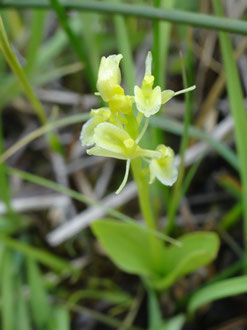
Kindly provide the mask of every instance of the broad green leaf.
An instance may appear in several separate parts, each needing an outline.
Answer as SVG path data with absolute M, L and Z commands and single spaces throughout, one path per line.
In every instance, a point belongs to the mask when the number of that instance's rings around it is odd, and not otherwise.
M 220 281 L 207 286 L 197 291 L 190 299 L 188 307 L 189 313 L 194 313 L 197 309 L 206 304 L 216 300 L 236 295 L 246 293 L 247 291 L 247 276 L 240 276 L 237 277 Z
M 12 253 L 6 249 L 3 254 L 3 259 L 1 263 L 2 276 L 1 277 L 1 302 L 2 300 L 1 309 L 1 325 L 2 323 L 1 330 L 14 330 L 14 320 L 13 315 L 15 315 L 15 299 L 14 295 L 15 285 L 15 276 L 13 266 L 13 262 Z
M 183 276 L 193 271 L 202 266 L 206 265 L 214 259 L 218 251 L 219 245 L 219 238 L 215 233 L 197 232 L 184 235 L 179 239 L 182 244 L 182 247 L 175 246 L 171 246 L 165 250 L 165 257 L 163 265 L 163 271 L 165 276 L 152 282 L 157 289 L 162 289 L 167 288 L 175 282 L 178 278 Z
M 91 226 L 94 233 L 104 248 L 108 255 L 119 268 L 127 272 L 142 275 L 155 275 L 155 262 L 153 256 L 153 250 L 149 247 L 151 246 L 150 241 L 154 240 L 158 251 L 163 255 L 163 246 L 161 242 L 139 225 L 130 223 L 122 223 L 112 220 L 106 219 L 104 220 L 95 221 Z
M 36 263 L 33 259 L 29 258 L 27 260 L 27 264 L 28 282 L 30 287 L 31 297 L 31 306 L 32 314 L 34 321 L 36 325 L 39 329 L 45 328 L 49 320 L 50 316 L 50 307 L 48 302 L 47 295 L 44 285 L 42 275 Z

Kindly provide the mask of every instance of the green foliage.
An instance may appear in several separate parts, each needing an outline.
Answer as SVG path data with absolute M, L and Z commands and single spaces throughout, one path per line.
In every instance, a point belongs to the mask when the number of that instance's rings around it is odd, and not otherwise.
M 171 246 L 166 249 L 164 264 L 164 271 L 166 275 L 164 278 L 157 279 L 154 283 L 154 286 L 158 289 L 162 289 L 170 287 L 178 278 L 183 276 L 211 262 L 216 257 L 219 247 L 219 240 L 218 236 L 214 233 L 204 232 L 197 232 L 193 233 L 186 234 L 179 238 L 180 244 L 181 242 L 181 247 L 175 246 Z
M 105 220 L 95 221 L 92 225 L 93 231 L 113 261 L 122 269 L 127 272 L 141 275 L 150 276 L 155 275 L 155 267 L 152 252 L 150 248 L 150 240 L 157 239 L 150 234 L 148 234 L 146 230 L 137 224 L 133 224 L 121 223 L 113 220 L 103 219 Z M 160 250 L 162 250 L 161 242 L 157 241 L 156 241 Z
M 244 238 L 247 246 L 247 170 L 246 172 L 247 164 L 247 147 L 246 140 L 247 122 L 247 118 L 246 109 L 244 103 L 244 97 L 237 66 L 234 57 L 231 41 L 228 35 L 222 32 L 221 31 L 219 36 L 222 55 L 226 73 L 227 91 L 229 96 L 230 106 L 234 122 L 235 131 L 236 145 L 238 153 L 239 161 L 239 171 L 241 178 L 243 187 L 242 194 L 242 200 L 244 219 Z M 213 0 L 214 9 L 216 14 L 223 17 L 223 8 L 221 2 Z
M 15 309 L 15 272 L 13 259 L 13 255 L 9 250 L 5 249 L 3 252 L 1 263 L 2 274 L 1 275 L 1 297 L 2 301 L 1 308 L 1 321 L 2 327 L 1 325 L 2 330 L 14 330 L 14 319 L 13 317 Z
M 107 2 L 106 3 L 99 1 L 85 1 L 71 0 L 63 3 L 63 9 L 76 9 L 82 11 L 92 11 L 101 13 L 116 14 L 139 17 L 140 18 L 153 19 L 157 19 L 162 21 L 166 21 L 174 23 L 191 25 L 198 27 L 203 27 L 209 29 L 217 29 L 219 30 L 242 34 L 247 34 L 247 23 L 243 21 L 234 19 L 220 18 L 211 15 L 189 12 L 182 10 L 164 10 L 162 11 L 158 8 L 153 8 L 149 6 L 130 4 L 126 4 Z M 20 1 L 12 0 L 4 1 L 0 2 L 0 8 L 4 9 L 9 8 L 23 9 L 28 8 L 38 8 L 47 9 L 51 8 L 49 0 L 43 0 L 42 3 L 38 0 L 24 0 Z
M 54 309 L 53 314 L 50 320 L 48 328 L 50 330 L 70 330 L 70 317 L 68 309 L 67 309 L 63 307 L 57 307 L 55 308 Z
M 17 297 L 17 301 L 16 320 L 16 326 L 17 324 L 16 330 L 31 330 L 31 323 L 29 307 L 28 302 L 26 298 L 22 288 L 22 284 L 20 280 L 18 282 Z
M 29 257 L 46 265 L 59 272 L 63 271 L 68 272 L 76 273 L 77 271 L 71 264 L 48 252 L 44 250 L 37 248 L 34 247 L 26 243 L 20 242 L 16 240 L 6 236 L 0 236 L 1 241 L 3 245 L 5 245 L 9 248 L 17 251 L 23 254 L 28 257 Z
M 7 167 L 4 162 L 22 148 L 46 133 L 50 144 L 46 148 L 47 156 L 51 152 L 59 152 L 66 162 L 65 153 L 61 153 L 61 145 L 58 135 L 53 135 L 57 128 L 88 120 L 89 113 L 76 114 L 57 120 L 48 116 L 49 105 L 44 108 L 34 93 L 36 87 L 63 85 L 65 75 L 80 72 L 82 86 L 77 88 L 88 93 L 88 85 L 94 91 L 100 56 L 119 51 L 124 55 L 123 69 L 125 88 L 133 90 L 135 72 L 133 56 L 139 61 L 139 50 L 143 50 L 149 41 L 146 37 L 147 18 L 152 23 L 155 82 L 164 87 L 165 81 L 164 71 L 171 73 L 168 56 L 171 27 L 174 36 L 173 46 L 177 47 L 177 42 L 189 40 L 193 46 L 191 29 L 185 29 L 183 24 L 238 33 L 247 34 L 247 23 L 243 20 L 224 19 L 220 0 L 213 0 L 215 13 L 221 17 L 197 13 L 198 2 L 191 0 L 186 2 L 171 0 L 154 0 L 157 9 L 147 5 L 145 1 L 128 4 L 123 1 L 108 1 L 4 0 L 0 2 L 1 13 L 8 35 L 1 24 L 0 45 L 5 57 L 0 57 L 0 108 L 7 112 L 12 107 L 15 112 L 16 97 L 20 95 L 23 88 L 42 123 L 49 122 L 31 133 L 19 139 L 8 150 L 4 150 L 9 141 L 4 141 L 5 127 L 3 122 L 5 114 L 0 119 L 0 195 L 6 206 L 6 214 L 0 215 L 0 253 L 1 329 L 6 330 L 70 330 L 70 312 L 84 314 L 113 328 L 124 328 L 125 324 L 111 316 L 118 310 L 134 314 L 138 299 L 117 288 L 102 287 L 102 277 L 97 287 L 80 288 L 71 294 L 63 284 L 57 288 L 53 281 L 60 284 L 64 274 L 76 278 L 79 274 L 73 263 L 56 256 L 54 251 L 48 252 L 48 247 L 31 246 L 33 232 L 29 232 L 32 218 L 16 214 L 12 207 L 10 180 L 7 175 L 13 175 L 19 178 L 69 196 L 82 203 L 104 209 L 111 216 L 124 222 L 106 219 L 92 223 L 92 229 L 110 258 L 121 270 L 140 276 L 148 293 L 149 330 L 181 330 L 185 321 L 185 315 L 177 315 L 164 321 L 157 290 L 168 290 L 176 280 L 211 262 L 216 256 L 219 246 L 219 239 L 215 233 L 205 232 L 189 233 L 178 238 L 180 244 L 172 245 L 167 243 L 167 238 L 158 231 L 160 225 L 157 221 L 166 193 L 165 208 L 167 214 L 172 209 L 172 219 L 176 216 L 181 198 L 190 186 L 192 180 L 204 155 L 192 166 L 187 175 L 181 177 L 173 203 L 169 191 L 158 190 L 156 195 L 151 191 L 152 204 L 149 199 L 150 190 L 144 181 L 145 173 L 139 160 L 133 162 L 134 178 L 137 184 L 142 218 L 146 219 L 147 226 L 140 226 L 129 216 L 117 210 L 108 208 L 101 203 L 78 192 L 44 178 L 42 173 L 34 174 Z M 165 131 L 180 136 L 184 142 L 180 160 L 187 151 L 189 136 L 207 142 L 241 177 L 236 203 L 223 217 L 219 225 L 220 229 L 229 230 L 244 213 L 244 237 L 247 238 L 247 153 L 246 142 L 247 120 L 240 80 L 229 36 L 221 32 L 220 40 L 229 97 L 234 123 L 237 150 L 189 123 L 188 110 L 185 125 L 163 116 L 151 119 L 152 128 L 162 144 Z M 246 263 L 244 254 L 240 260 L 226 268 L 193 294 L 185 308 L 191 315 L 200 307 L 216 300 L 247 292 L 247 276 L 226 279 L 242 271 Z M 107 315 L 83 307 L 84 299 L 102 300 L 107 304 L 114 305 Z M 47 35 L 48 11 L 43 11 L 53 7 L 61 27 L 54 25 Z M 2 9 L 13 8 L 37 8 L 27 14 Z M 186 171 L 182 161 L 180 173 Z M 24 117 L 22 125 L 31 122 Z M 76 53 L 81 63 L 74 62 Z M 221 189 L 229 191 L 226 185 L 221 185 Z M 193 73 L 189 72 L 190 78 L 194 79 Z M 170 23 L 178 23 L 175 28 Z M 9 62 L 11 73 L 5 60 Z M 140 329 L 131 326 L 127 329 Z M 87 268 L 82 275 L 86 277 Z M 139 25 L 144 28 L 140 33 Z M 74 9 L 70 16 L 69 9 Z M 66 293 L 69 298 L 65 301 Z M 156 134 L 159 127 L 160 134 Z M 178 24 L 181 30 L 179 35 Z
M 199 308 L 204 305 L 219 299 L 230 297 L 235 295 L 242 294 L 247 292 L 247 276 L 241 276 L 232 278 L 220 281 L 207 286 L 197 291 L 191 298 L 188 305 L 188 309 L 189 313 L 193 313 Z
M 104 248 L 106 252 L 115 264 L 123 270 L 127 272 L 140 275 L 146 277 L 151 285 L 156 289 L 161 290 L 170 287 L 178 278 L 187 274 L 198 268 L 208 264 L 215 258 L 219 247 L 219 241 L 218 237 L 215 233 L 199 232 L 187 234 L 178 239 L 182 246 L 173 246 L 165 247 L 161 241 L 148 232 L 141 225 L 126 223 L 122 223 L 109 219 L 95 221 L 92 225 L 92 230 Z
M 51 316 L 51 311 L 46 290 L 43 281 L 42 275 L 35 261 L 28 257 L 27 262 L 27 267 L 28 281 L 30 288 L 31 303 L 32 313 L 36 326 L 40 329 L 45 328 Z

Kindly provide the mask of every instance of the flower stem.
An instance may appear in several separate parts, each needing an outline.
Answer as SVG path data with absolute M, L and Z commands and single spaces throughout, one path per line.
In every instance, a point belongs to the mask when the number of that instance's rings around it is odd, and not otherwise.
M 131 161 L 132 171 L 137 187 L 138 191 L 138 196 L 141 212 L 147 227 L 152 230 L 156 230 L 156 225 L 153 211 L 151 205 L 149 194 L 149 188 L 146 173 L 142 170 L 141 165 L 141 158 L 136 158 Z M 158 269 L 161 262 L 162 255 L 161 255 L 157 238 L 154 235 L 150 234 L 150 248 L 152 251 L 154 266 Z
M 153 214 L 149 197 L 148 186 L 148 184 L 146 176 L 143 172 L 141 168 L 141 158 L 137 158 L 132 160 L 131 165 L 134 178 L 135 181 L 137 186 L 138 191 L 138 195 L 141 211 L 144 219 L 148 228 L 153 229 L 156 227 L 154 218 Z

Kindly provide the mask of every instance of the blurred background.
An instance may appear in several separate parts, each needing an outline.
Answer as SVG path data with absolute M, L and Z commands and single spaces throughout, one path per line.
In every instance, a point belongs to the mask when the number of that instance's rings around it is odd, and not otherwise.
M 45 110 L 46 123 L 41 122 L 21 85 L 18 75 L 14 74 L 0 51 L 0 284 L 1 330 L 48 329 L 52 330 L 83 329 L 147 329 L 147 294 L 141 281 L 135 276 L 121 272 L 107 257 L 90 230 L 90 223 L 108 214 L 96 202 L 142 221 L 134 182 L 132 176 L 120 196 L 113 193 L 121 182 L 125 167 L 124 161 L 87 155 L 79 140 L 81 128 L 91 109 L 102 106 L 101 100 L 95 95 L 98 68 L 101 56 L 122 53 L 122 83 L 127 93 L 133 96 L 133 86 L 141 84 L 145 68 L 145 58 L 149 50 L 153 51 L 155 83 L 164 88 L 176 91 L 184 88 L 182 67 L 185 67 L 188 85 L 196 85 L 196 91 L 192 92 L 186 106 L 184 94 L 172 99 L 152 121 L 145 144 L 150 147 L 166 142 L 179 154 L 186 108 L 190 113 L 190 130 L 183 163 L 184 178 L 181 185 L 182 196 L 174 209 L 175 235 L 196 230 L 216 230 L 221 237 L 221 249 L 218 257 L 214 263 L 180 280 L 168 291 L 158 294 L 162 315 L 167 318 L 186 312 L 190 295 L 215 278 L 227 278 L 236 274 L 242 274 L 244 254 L 241 193 L 243 188 L 239 176 L 232 117 L 226 86 L 227 73 L 223 64 L 217 30 L 143 18 L 132 15 L 122 16 L 103 12 L 99 9 L 90 12 L 74 8 L 66 11 L 55 1 L 11 1 L 13 8 L 3 8 L 7 0 L 0 2 L 1 16 L 12 48 L 35 94 Z M 175 329 L 247 329 L 246 309 L 247 297 L 243 294 L 217 301 L 197 311 L 194 317 Z M 186 0 L 146 1 L 121 1 L 130 5 L 153 6 L 195 13 L 214 14 L 211 1 Z M 243 94 L 247 92 L 247 38 L 233 33 L 231 38 Z M 160 226 L 167 222 L 167 211 L 172 192 L 157 184 L 151 187 L 152 201 Z M 225 17 L 246 20 L 247 1 L 223 0 Z M 48 5 L 46 9 L 37 8 L 39 4 Z M 117 6 L 120 1 L 112 1 L 112 6 Z M 176 158 L 178 164 L 182 154 Z M 27 8 L 21 8 L 23 2 Z

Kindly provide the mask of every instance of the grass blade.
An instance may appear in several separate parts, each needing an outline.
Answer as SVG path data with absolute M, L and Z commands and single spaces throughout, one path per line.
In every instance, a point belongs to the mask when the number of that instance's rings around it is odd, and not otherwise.
M 0 18 L 0 48 L 4 55 L 6 60 L 13 71 L 19 80 L 29 100 L 37 114 L 40 120 L 43 124 L 46 123 L 46 115 L 41 103 L 40 102 L 35 95 L 23 69 L 19 63 L 10 45 L 1 17 Z
M 57 257 L 46 251 L 27 244 L 13 239 L 5 236 L 0 236 L 2 244 L 9 248 L 17 251 L 25 255 L 26 256 L 36 260 L 37 261 L 57 271 L 67 271 L 72 273 L 76 273 L 78 271 L 71 264 Z
M 46 11 L 35 11 L 32 13 L 31 34 L 27 51 L 27 64 L 25 69 L 28 74 L 32 73 L 32 71 L 36 61 L 39 49 L 40 49 L 43 38 L 44 32 L 44 26 L 46 15 Z
M 247 116 L 245 107 L 244 102 L 244 98 L 236 63 L 234 59 L 233 51 L 231 43 L 229 36 L 222 32 L 220 32 L 219 36 L 222 55 L 226 73 L 227 90 L 228 92 L 231 110 L 234 121 L 236 144 L 238 153 L 240 170 L 240 175 L 242 183 L 242 197 L 244 220 L 244 240 L 247 249 L 247 170 L 247 146 L 246 142 L 247 122 Z M 221 2 L 217 0 L 212 1 L 215 13 L 220 16 L 224 15 L 223 14 L 223 10 Z
M 70 330 L 70 315 L 67 308 L 61 307 L 55 307 L 53 310 L 53 316 L 49 323 L 49 329 L 52 330 Z
M 189 302 L 188 309 L 189 313 L 193 313 L 200 307 L 213 301 L 224 298 L 229 297 L 247 292 L 247 276 L 241 276 L 229 279 L 214 283 L 203 288 L 197 291 L 191 298 Z
M 238 158 L 234 152 L 229 148 L 221 142 L 212 137 L 211 135 L 193 126 L 189 126 L 189 130 L 188 132 L 189 136 L 206 142 L 222 156 L 231 166 L 237 170 L 239 170 L 239 162 Z M 183 135 L 183 125 L 180 123 L 170 119 L 163 116 L 159 116 L 159 118 L 151 118 L 151 125 L 157 126 L 162 128 L 168 132 L 179 135 Z
M 167 9 L 163 10 L 149 6 L 130 4 L 124 4 L 108 2 L 92 1 L 69 0 L 61 2 L 65 10 L 74 9 L 84 11 L 90 11 L 102 13 L 123 15 L 149 19 L 154 19 L 181 24 L 185 24 L 203 28 L 220 30 L 240 34 L 247 34 L 247 23 L 244 21 L 234 19 L 222 18 L 210 15 L 196 13 L 192 13 L 187 11 Z M 0 9 L 5 9 L 9 8 L 20 9 L 34 8 L 39 9 L 51 9 L 50 2 L 46 0 L 41 1 L 39 0 L 24 0 L 20 1 L 14 0 L 2 0 L 0 4 Z
M 193 103 L 192 98 L 192 93 L 186 93 L 185 98 L 185 109 L 184 128 L 181 142 L 179 152 L 180 158 L 180 162 L 178 172 L 178 178 L 173 189 L 168 209 L 168 220 L 164 231 L 168 234 L 170 233 L 174 226 L 174 221 L 180 200 L 180 194 L 182 182 L 184 177 L 185 169 L 185 165 L 184 160 L 185 152 L 189 142 L 189 126 L 191 121 L 192 113 L 192 107 Z M 182 57 L 182 66 L 184 85 L 185 88 L 189 88 L 188 83 L 184 65 Z
M 27 260 L 27 269 L 28 281 L 30 288 L 31 305 L 32 315 L 35 323 L 38 329 L 46 329 L 50 316 L 51 309 L 49 305 L 47 293 L 45 289 L 43 280 L 42 275 L 37 265 L 33 259 L 29 258 Z
M 15 315 L 15 299 L 14 295 L 15 289 L 14 264 L 12 254 L 9 250 L 5 249 L 3 255 L 3 259 L 1 264 L 2 268 L 1 283 L 1 295 L 2 299 L 1 310 L 2 313 L 1 318 L 2 326 L 2 330 L 14 330 L 14 320 L 13 315 Z
M 87 77 L 90 83 L 92 90 L 95 90 L 96 82 L 96 78 L 90 66 L 88 65 L 88 61 L 87 56 L 81 42 L 70 26 L 68 18 L 64 8 L 59 1 L 60 0 L 50 0 L 50 3 L 52 7 L 56 13 L 60 23 L 62 27 L 67 35 L 72 47 L 73 47 L 80 60 L 85 64 L 85 68 L 87 75 Z

